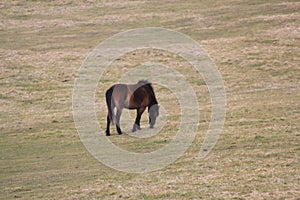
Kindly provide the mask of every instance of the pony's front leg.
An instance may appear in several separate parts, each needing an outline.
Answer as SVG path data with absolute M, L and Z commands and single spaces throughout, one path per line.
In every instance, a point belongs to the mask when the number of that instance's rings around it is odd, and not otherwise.
M 143 106 L 142 108 L 138 108 L 137 110 L 137 114 L 135 122 L 133 126 L 132 132 L 134 132 L 138 130 L 141 130 L 140 125 L 140 123 L 141 117 L 145 109 Z
M 123 134 L 122 133 L 120 126 L 120 118 L 122 111 L 123 110 L 117 110 L 116 119 L 116 128 L 119 135 Z

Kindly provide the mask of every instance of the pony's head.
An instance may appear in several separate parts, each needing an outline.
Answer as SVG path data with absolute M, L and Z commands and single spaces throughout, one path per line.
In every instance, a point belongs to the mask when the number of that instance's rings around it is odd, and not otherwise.
M 153 128 L 155 124 L 156 120 L 156 119 L 159 115 L 159 105 L 157 104 L 152 105 L 148 110 L 149 114 L 149 120 L 150 128 Z

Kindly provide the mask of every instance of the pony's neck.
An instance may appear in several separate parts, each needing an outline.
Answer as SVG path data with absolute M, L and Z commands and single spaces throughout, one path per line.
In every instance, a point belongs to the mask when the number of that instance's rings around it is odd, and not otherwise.
M 154 92 L 150 103 L 150 107 L 153 105 L 158 104 L 157 100 L 154 94 Z
M 150 107 L 155 104 L 158 104 L 154 91 L 152 86 L 149 82 L 149 84 L 147 84 L 147 86 L 150 91 L 151 96 L 150 103 Z
M 150 107 L 156 104 L 158 104 L 153 88 L 151 84 L 152 83 L 148 83 L 144 85 L 147 89 L 150 95 L 150 102 L 148 108 L 149 110 L 150 108 Z

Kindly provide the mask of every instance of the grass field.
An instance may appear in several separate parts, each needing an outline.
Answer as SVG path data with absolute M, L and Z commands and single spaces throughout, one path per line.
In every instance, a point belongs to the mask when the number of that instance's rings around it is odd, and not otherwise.
M 0 193 L 0 199 L 202 199 L 300 199 L 300 65 L 300 2 L 296 0 L 261 0 L 245 1 L 239 0 L 193 1 L 99 1 L 95 0 L 83 1 L 11 1 L 5 0 L 0 2 Z M 104 102 L 104 91 L 112 84 L 118 81 L 122 75 L 142 62 L 152 61 L 171 66 L 188 78 L 198 97 L 200 120 L 200 125 L 194 142 L 185 154 L 175 162 L 163 169 L 154 172 L 138 174 L 121 172 L 107 167 L 92 157 L 80 141 L 74 122 L 72 112 L 72 95 L 74 82 L 81 65 L 87 55 L 101 42 L 119 32 L 142 27 L 163 27 L 186 34 L 198 42 L 211 57 L 216 64 L 223 78 L 226 89 L 227 101 L 226 119 L 223 131 L 213 151 L 203 161 L 196 158 L 210 121 L 211 105 L 207 88 L 203 79 L 182 59 L 167 52 L 155 50 L 143 50 L 126 55 L 115 62 L 100 81 L 96 93 L 97 116 L 101 127 L 105 126 L 106 109 Z M 149 152 L 162 147 L 171 141 L 180 124 L 180 110 L 176 108 L 177 102 L 171 91 L 164 87 L 154 84 L 159 102 L 163 105 L 166 111 L 165 125 L 159 135 L 146 139 L 137 139 L 127 135 L 117 136 L 114 129 L 110 141 L 125 149 L 137 152 Z M 146 114 L 141 122 L 146 126 Z M 124 116 L 123 123 L 127 123 Z M 133 122 L 129 121 L 129 128 Z

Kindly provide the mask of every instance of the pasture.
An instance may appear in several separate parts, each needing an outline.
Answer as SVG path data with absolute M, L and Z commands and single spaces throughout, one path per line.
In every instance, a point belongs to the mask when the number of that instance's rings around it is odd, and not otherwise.
M 100 1 L 96 0 L 82 1 L 77 0 L 47 1 L 4 0 L 0 2 L 0 187 L 0 199 L 204 199 L 299 199 L 300 193 L 300 55 L 300 2 L 296 0 L 259 0 L 171 1 Z M 123 75 L 143 63 L 157 63 L 168 66 L 184 75 L 197 95 L 200 119 L 195 139 L 187 151 L 177 160 L 163 169 L 141 174 L 121 172 L 106 166 L 91 156 L 80 140 L 74 123 L 72 106 L 73 86 L 81 65 L 90 52 L 101 42 L 117 33 L 130 29 L 144 27 L 163 27 L 177 31 L 189 36 L 201 45 L 215 63 L 223 79 L 227 98 L 225 124 L 217 144 L 207 157 L 199 160 L 197 156 L 211 119 L 211 102 L 208 89 L 202 76 L 182 58 L 169 52 L 155 49 L 145 49 L 132 52 L 115 61 L 100 79 L 95 94 L 95 105 L 99 124 L 104 130 L 106 122 L 105 90 L 121 79 Z M 180 109 L 175 95 L 166 87 L 153 83 L 158 101 L 164 109 L 156 125 L 163 126 L 158 135 L 147 138 L 135 138 L 127 134 L 118 136 L 113 127 L 109 140 L 121 148 L 138 153 L 147 153 L 163 147 L 171 142 L 180 125 Z M 130 131 L 135 113 L 130 111 L 122 114 L 121 120 L 126 132 Z M 143 129 L 135 134 L 142 134 L 148 131 L 148 113 L 144 112 L 141 123 Z

